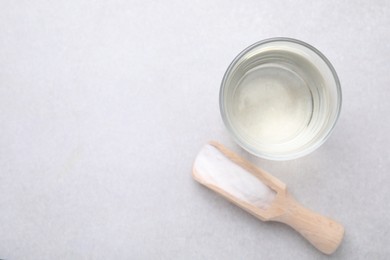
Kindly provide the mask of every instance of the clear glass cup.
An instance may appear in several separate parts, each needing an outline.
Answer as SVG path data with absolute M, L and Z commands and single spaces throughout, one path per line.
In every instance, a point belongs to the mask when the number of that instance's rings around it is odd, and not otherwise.
M 228 130 L 238 144 L 251 153 L 259 157 L 275 160 L 286 160 L 301 157 L 311 152 L 323 144 L 330 134 L 339 116 L 342 101 L 340 84 L 336 73 L 333 67 L 326 57 L 316 49 L 305 42 L 288 38 L 271 38 L 251 45 L 239 54 L 229 66 L 223 78 L 220 91 L 220 109 L 223 120 Z

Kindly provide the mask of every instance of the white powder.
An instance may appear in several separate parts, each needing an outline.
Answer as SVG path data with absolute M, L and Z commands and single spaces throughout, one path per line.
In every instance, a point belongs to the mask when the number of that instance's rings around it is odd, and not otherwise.
M 211 145 L 206 145 L 200 152 L 197 157 L 194 164 L 194 169 L 199 177 L 205 182 L 216 186 L 233 196 L 241 200 L 263 209 L 267 209 L 276 196 L 276 192 L 263 183 L 249 172 L 239 166 L 231 161 L 222 153 L 218 149 Z

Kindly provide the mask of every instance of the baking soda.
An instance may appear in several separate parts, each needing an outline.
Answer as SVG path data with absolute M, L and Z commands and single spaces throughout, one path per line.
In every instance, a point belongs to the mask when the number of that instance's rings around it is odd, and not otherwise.
M 205 182 L 215 186 L 223 190 L 236 198 L 260 208 L 267 209 L 276 196 L 276 192 L 262 182 L 249 172 L 233 162 L 222 153 L 218 149 L 211 145 L 205 145 L 198 155 L 194 163 L 194 170 L 199 177 Z

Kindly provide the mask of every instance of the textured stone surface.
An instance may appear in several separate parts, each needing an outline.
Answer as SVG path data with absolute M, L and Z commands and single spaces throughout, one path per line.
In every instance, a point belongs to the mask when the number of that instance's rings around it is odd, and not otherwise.
M 191 171 L 193 161 L 200 148 L 210 139 L 215 139 L 284 181 L 296 199 L 309 208 L 342 222 L 347 230 L 344 242 L 331 259 L 387 259 L 390 254 L 389 196 L 390 169 L 390 116 L 390 62 L 390 1 L 257 1 L 169 1 L 81 0 L 47 1 L 1 0 L 0 8 L 0 259 L 304 259 L 327 259 L 294 231 L 282 224 L 261 222 L 192 180 Z M 285 162 L 275 162 L 253 158 L 233 143 L 224 127 L 219 115 L 218 92 L 223 73 L 236 54 L 254 42 L 273 36 L 294 37 L 312 44 L 329 58 L 339 75 L 343 90 L 343 106 L 340 119 L 332 135 L 321 148 L 304 158 Z

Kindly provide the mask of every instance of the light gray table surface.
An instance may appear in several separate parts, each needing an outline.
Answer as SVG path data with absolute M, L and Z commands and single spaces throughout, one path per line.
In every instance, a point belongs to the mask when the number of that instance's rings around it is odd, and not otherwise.
M 46 1 L 1 0 L 0 5 L 0 259 L 363 259 L 389 259 L 390 248 L 390 1 L 153 1 L 98 0 Z M 220 118 L 218 101 L 219 87 L 224 71 L 238 52 L 256 41 L 275 36 L 293 37 L 314 45 L 328 57 L 338 73 L 343 88 L 343 103 L 342 112 L 333 134 L 320 149 L 303 158 L 281 162 L 258 159 L 244 151 L 231 140 Z M 191 167 L 197 152 L 208 140 L 217 140 L 285 182 L 293 195 L 306 206 L 343 223 L 346 231 L 344 241 L 335 254 L 329 257 L 317 251 L 297 233 L 283 224 L 262 222 L 191 180 Z

